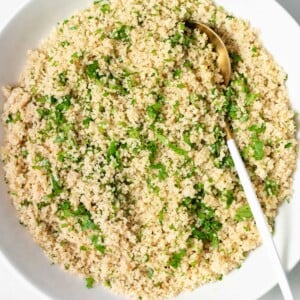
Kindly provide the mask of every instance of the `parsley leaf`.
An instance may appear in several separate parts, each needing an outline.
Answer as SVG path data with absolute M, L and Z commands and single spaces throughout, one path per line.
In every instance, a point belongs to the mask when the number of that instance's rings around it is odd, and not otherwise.
M 265 182 L 265 190 L 268 196 L 275 196 L 277 195 L 279 191 L 279 187 L 278 183 L 270 179 L 267 179 Z
M 117 28 L 112 32 L 111 37 L 112 39 L 124 42 L 125 43 L 129 43 L 131 39 L 130 38 L 129 33 L 131 30 L 133 28 L 127 25 L 121 25 L 121 26 Z
M 86 281 L 86 286 L 89 290 L 90 289 L 94 287 L 95 280 L 93 278 L 89 277 L 85 279 Z
M 253 216 L 250 208 L 248 204 L 239 208 L 236 212 L 235 216 L 235 220 L 239 222 L 242 221 L 249 220 L 253 219 Z
M 97 60 L 93 60 L 95 61 L 91 64 L 87 65 L 86 70 L 86 72 L 88 76 L 90 79 L 94 79 L 98 80 L 102 77 L 99 72 L 100 70 L 99 64 Z
M 95 235 L 91 237 L 91 240 L 96 250 L 98 250 L 100 253 L 104 255 L 106 251 L 106 249 L 105 245 L 99 244 L 98 239 L 99 241 L 99 237 Z
M 264 144 L 257 136 L 253 136 L 252 138 L 252 142 L 251 147 L 253 151 L 253 156 L 255 159 L 256 160 L 262 160 L 264 157 Z
M 175 269 L 179 268 L 182 260 L 186 254 L 187 253 L 186 249 L 181 249 L 180 251 L 173 253 L 172 257 L 169 259 L 168 264 L 170 266 L 174 268 Z
M 160 163 L 156 164 L 152 165 L 151 164 L 150 169 L 154 170 L 158 170 L 159 171 L 158 176 L 158 177 L 160 181 L 165 180 L 168 176 L 168 174 L 166 170 L 166 166 L 164 164 Z
M 152 268 L 148 268 L 147 273 L 149 279 L 152 279 L 154 274 L 154 270 Z

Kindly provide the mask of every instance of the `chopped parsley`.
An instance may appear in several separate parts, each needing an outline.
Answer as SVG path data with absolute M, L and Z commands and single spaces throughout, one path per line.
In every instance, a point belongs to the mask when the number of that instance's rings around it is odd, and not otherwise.
M 89 290 L 90 289 L 94 287 L 95 280 L 93 278 L 89 277 L 85 279 L 86 281 L 86 286 Z
M 176 80 L 177 79 L 181 78 L 182 74 L 182 70 L 180 69 L 175 69 L 173 72 L 173 76 Z
M 234 191 L 228 190 L 222 193 L 222 200 L 225 201 L 227 208 L 229 208 L 232 204 L 235 199 L 233 192 Z
M 66 40 L 64 41 L 63 42 L 62 40 L 61 45 L 64 49 L 65 47 L 70 45 L 70 43 Z
M 236 212 L 235 216 L 235 220 L 238 222 L 248 220 L 252 220 L 253 218 L 253 216 L 250 208 L 248 204 L 239 208 Z
M 159 121 L 161 119 L 160 117 L 162 109 L 162 103 L 156 102 L 156 103 L 152 105 L 147 107 L 147 113 L 149 117 L 150 118 L 155 121 Z
M 11 123 L 15 124 L 16 122 L 21 121 L 21 115 L 19 111 L 17 113 L 13 114 L 9 114 L 7 120 L 6 118 L 6 122 L 7 124 Z
M 289 142 L 290 143 L 285 144 L 284 148 L 287 149 L 288 149 L 292 147 L 293 147 L 293 143 Z
M 184 47 L 190 47 L 190 45 L 194 44 L 195 40 L 195 37 L 192 30 L 186 26 L 185 25 L 184 23 L 179 23 L 178 26 L 178 31 L 176 31 L 174 35 L 171 36 L 167 39 L 170 41 L 172 49 L 179 45 L 183 46 Z
M 92 243 L 95 249 L 100 252 L 100 253 L 104 255 L 106 252 L 106 246 L 102 244 L 99 243 L 99 237 L 97 235 L 93 235 L 91 238 Z
M 266 129 L 266 124 L 264 123 L 263 122 L 260 126 L 256 125 L 256 124 L 249 127 L 249 131 L 257 133 L 257 134 L 264 133 Z
M 264 157 L 264 144 L 255 134 L 252 138 L 251 149 L 252 147 L 253 152 L 253 156 L 255 160 L 262 160 Z
M 166 171 L 166 167 L 165 165 L 161 163 L 157 163 L 157 164 L 150 165 L 150 169 L 154 170 L 158 170 L 158 177 L 160 181 L 161 181 L 165 180 L 168 176 L 167 169 Z
M 152 279 L 154 274 L 154 270 L 152 268 L 148 268 L 147 273 L 149 279 Z
M 120 26 L 113 30 L 112 35 L 111 33 L 111 38 L 115 40 L 121 41 L 125 43 L 129 43 L 131 41 L 130 36 L 129 34 L 132 29 L 132 27 L 127 25 L 120 25 Z
M 236 53 L 231 53 L 230 56 L 231 59 L 233 64 L 234 65 L 238 64 L 238 63 L 243 61 L 240 55 Z
M 194 219 L 192 227 L 192 232 L 190 237 L 197 239 L 210 244 L 214 247 L 218 247 L 218 231 L 222 228 L 222 224 L 216 219 L 215 215 L 215 211 L 210 207 L 203 203 L 203 199 L 205 194 L 205 192 L 203 184 L 200 184 L 194 187 L 197 190 L 196 195 L 192 198 L 188 197 L 183 200 L 181 204 L 188 212 Z
M 99 64 L 97 60 L 93 60 L 95 61 L 91 64 L 87 65 L 86 70 L 87 75 L 90 79 L 94 79 L 98 80 L 101 79 L 102 76 L 100 74 L 100 69 Z
M 52 189 L 52 193 L 48 196 L 52 198 L 58 196 L 62 193 L 63 190 L 61 185 L 57 179 L 52 173 L 51 175 L 51 179 Z
M 187 253 L 186 249 L 181 249 L 180 251 L 173 253 L 171 257 L 168 262 L 168 265 L 174 268 L 174 269 L 178 269 L 180 267 L 181 263 L 181 262 L 186 255 Z
M 278 183 L 270 179 L 266 179 L 265 184 L 265 190 L 268 196 L 275 196 L 277 195 L 279 191 L 279 187 Z
M 68 80 L 66 71 L 63 72 L 58 75 L 58 80 L 60 85 L 65 86 Z
M 158 132 L 156 134 L 158 139 L 162 144 L 166 146 L 171 150 L 177 154 L 183 156 L 187 157 L 188 156 L 188 152 L 185 150 L 177 146 L 176 144 L 168 142 L 168 140 L 165 136 Z

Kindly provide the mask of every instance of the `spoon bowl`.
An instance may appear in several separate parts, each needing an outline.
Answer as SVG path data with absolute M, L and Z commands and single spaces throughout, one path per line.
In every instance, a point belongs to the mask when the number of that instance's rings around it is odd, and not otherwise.
M 218 55 L 217 62 L 219 68 L 222 75 L 224 79 L 224 83 L 226 86 L 229 84 L 231 77 L 232 71 L 231 66 L 231 62 L 229 54 L 226 46 L 221 38 L 215 31 L 205 24 L 203 23 L 191 21 L 187 23 L 187 26 L 191 28 L 196 28 L 203 32 L 207 35 L 210 42 L 216 47 L 216 51 Z

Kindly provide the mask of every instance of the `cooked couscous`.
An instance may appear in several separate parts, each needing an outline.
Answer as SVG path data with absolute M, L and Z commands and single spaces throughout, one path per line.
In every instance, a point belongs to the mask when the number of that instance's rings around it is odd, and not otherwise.
M 87 288 L 99 283 L 110 288 L 115 292 L 137 299 L 164 299 L 216 280 L 242 264 L 248 253 L 259 245 L 260 241 L 251 213 L 227 148 L 224 135 L 225 119 L 229 120 L 265 213 L 272 226 L 279 205 L 290 198 L 293 172 L 296 164 L 297 144 L 295 137 L 295 125 L 286 87 L 286 75 L 262 45 L 256 33 L 247 22 L 233 16 L 209 0 L 116 0 L 112 2 L 101 0 L 59 24 L 49 37 L 43 41 L 38 49 L 30 51 L 27 63 L 18 83 L 3 90 L 7 99 L 4 106 L 3 120 L 7 127 L 5 145 L 2 152 L 10 194 L 21 222 L 53 262 L 61 265 L 70 272 L 86 277 Z M 188 20 L 196 20 L 208 24 L 221 36 L 229 50 L 232 61 L 233 72 L 230 85 L 226 87 L 217 64 L 217 53 L 205 34 L 186 25 Z

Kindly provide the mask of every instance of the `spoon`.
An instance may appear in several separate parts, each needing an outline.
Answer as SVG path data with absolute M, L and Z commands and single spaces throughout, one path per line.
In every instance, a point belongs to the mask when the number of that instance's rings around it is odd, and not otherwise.
M 243 188 L 259 232 L 266 252 L 269 258 L 274 271 L 276 273 L 278 282 L 285 300 L 292 300 L 294 299 L 284 270 L 281 263 L 276 247 L 269 229 L 268 223 L 263 212 L 249 175 L 240 154 L 227 120 L 225 130 L 226 134 L 227 144 L 231 155 L 242 186 Z M 196 28 L 205 33 L 210 41 L 216 48 L 218 56 L 217 64 L 224 79 L 224 83 L 227 87 L 231 78 L 231 62 L 228 51 L 223 41 L 219 35 L 207 25 L 197 22 L 191 21 L 186 23 L 189 28 Z

